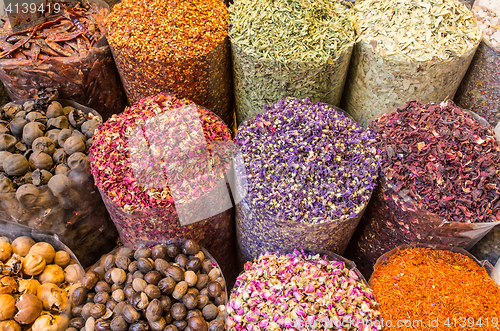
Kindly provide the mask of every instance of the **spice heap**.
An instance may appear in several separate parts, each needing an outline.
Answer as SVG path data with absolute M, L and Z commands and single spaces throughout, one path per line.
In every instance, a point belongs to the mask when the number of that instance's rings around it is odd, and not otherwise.
M 348 9 L 336 1 L 321 0 L 317 1 L 269 1 L 237 0 L 229 8 L 232 26 L 229 34 L 233 50 L 235 85 L 238 123 L 263 111 L 264 105 L 276 102 L 285 96 L 308 97 L 316 101 L 322 101 L 335 105 L 339 104 L 355 37 L 354 27 Z
M 473 8 L 473 12 L 479 26 L 483 32 L 483 36 L 489 43 L 491 45 L 499 51 L 500 51 L 500 13 L 498 13 L 494 10 L 482 6 L 476 5 Z
M 2 266 L 2 274 L 0 280 L 0 287 L 1 291 L 0 298 L 0 330 L 21 330 L 21 326 L 25 329 L 27 325 L 31 324 L 30 331 L 63 330 L 67 329 L 71 305 L 67 293 L 70 283 L 78 281 L 84 272 L 81 266 L 76 261 L 72 259 L 69 253 L 63 250 L 56 251 L 51 244 L 44 242 L 35 243 L 31 237 L 21 236 L 12 241 L 5 237 L 0 238 L 0 258 Z
M 293 329 L 370 330 L 381 330 L 379 319 L 380 313 L 372 291 L 355 270 L 348 269 L 343 261 L 329 261 L 326 257 L 296 251 L 287 255 L 270 254 L 266 253 L 254 261 L 245 263 L 245 271 L 238 277 L 227 305 L 228 318 L 227 323 L 229 330 L 289 330 Z
M 74 3 L 67 7 L 60 3 L 60 10 L 52 8 L 58 14 L 42 16 L 38 9 L 30 15 L 31 22 L 21 22 L 7 21 L 0 33 L 0 59 L 11 58 L 24 60 L 28 59 L 35 63 L 39 61 L 44 62 L 52 58 L 66 57 L 73 61 L 75 57 L 86 57 L 93 44 L 103 36 L 100 24 L 105 13 L 95 5 L 85 7 L 78 3 Z M 27 25 L 21 31 L 16 25 L 14 30 L 12 25 L 23 24 Z
M 187 240 L 182 244 L 156 245 L 151 247 L 141 246 L 135 251 L 129 248 L 123 248 L 102 257 L 98 266 L 86 273 L 81 282 L 73 285 L 70 291 L 71 300 L 74 304 L 73 313 L 74 318 L 68 324 L 76 330 L 109 330 L 118 331 L 135 330 L 170 331 L 184 330 L 201 331 L 225 331 L 225 307 L 227 298 L 225 281 L 218 266 L 195 241 Z
M 437 328 L 441 330 L 498 330 L 499 324 L 500 306 L 497 298 L 500 296 L 500 286 L 491 279 L 485 269 L 478 265 L 474 260 L 462 254 L 427 248 L 408 248 L 397 252 L 391 256 L 383 263 L 378 265 L 373 276 L 373 290 L 380 305 L 380 312 L 384 321 L 392 321 L 394 326 L 397 321 L 422 321 L 420 325 L 413 324 L 401 328 L 401 330 L 432 330 Z
M 236 138 L 244 164 L 246 176 L 241 174 L 247 182 L 248 193 L 238 205 L 237 220 L 239 242 L 245 259 L 251 260 L 268 250 L 278 251 L 285 246 L 300 243 L 304 248 L 334 250 L 342 253 L 375 187 L 379 162 L 373 133 L 366 131 L 342 113 L 325 103 L 312 103 L 309 99 L 285 98 L 274 105 L 267 107 L 265 112 L 245 122 L 238 131 Z M 289 242 L 288 238 L 294 238 L 294 242 Z
M 184 1 L 162 0 L 125 0 L 115 5 L 105 21 L 108 38 L 130 102 L 133 103 L 146 96 L 169 91 L 180 98 L 187 98 L 215 112 L 231 127 L 234 121 L 232 90 L 230 78 L 230 58 L 227 38 L 228 24 L 228 15 L 226 6 L 222 0 L 197 0 L 188 2 Z

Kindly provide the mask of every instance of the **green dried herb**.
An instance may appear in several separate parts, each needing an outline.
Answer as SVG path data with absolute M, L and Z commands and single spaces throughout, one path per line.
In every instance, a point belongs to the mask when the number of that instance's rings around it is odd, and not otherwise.
M 339 104 L 355 37 L 354 27 L 350 17 L 350 10 L 338 2 L 327 0 L 236 0 L 229 10 L 232 26 L 229 33 L 232 45 L 234 68 L 237 118 L 239 123 L 248 118 L 264 111 L 263 105 L 274 103 L 286 96 L 294 96 L 298 98 L 310 97 L 314 101 L 322 101 L 335 105 Z

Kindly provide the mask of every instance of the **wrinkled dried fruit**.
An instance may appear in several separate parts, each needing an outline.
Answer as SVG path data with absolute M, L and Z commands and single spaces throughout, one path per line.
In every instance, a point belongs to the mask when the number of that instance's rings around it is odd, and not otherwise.
M 17 137 L 21 138 L 23 133 L 23 129 L 26 124 L 28 124 L 28 121 L 25 119 L 21 117 L 16 117 L 9 123 L 9 127 L 12 134 Z
M 65 251 L 57 251 L 55 255 L 54 262 L 56 264 L 63 268 L 67 266 L 70 262 L 71 258 L 69 254 Z
M 83 172 L 88 172 L 90 165 L 89 159 L 88 158 L 84 153 L 80 152 L 75 152 L 77 153 L 74 153 L 68 158 L 67 163 L 70 168 L 74 171 Z
M 59 117 L 52 118 L 47 121 L 47 126 L 49 130 L 52 129 L 68 129 L 70 126 L 69 122 L 66 116 L 57 116 Z
M 4 321 L 0 322 L 0 331 L 20 331 L 22 330 L 20 325 L 18 323 L 13 320 L 6 320 L 8 321 Z
M 36 139 L 35 139 L 32 145 L 32 148 L 34 152 L 42 152 L 51 155 L 53 155 L 56 150 L 56 147 L 54 141 L 47 137 L 40 137 Z
M 64 269 L 66 281 L 71 284 L 74 283 L 78 282 L 84 277 L 85 273 L 82 267 L 81 267 L 77 264 L 70 264 Z
M 63 269 L 60 266 L 53 264 L 49 265 L 47 265 L 44 270 L 40 275 L 39 277 L 39 281 L 43 284 L 48 283 L 52 283 L 58 285 L 62 284 L 65 280 L 65 277 Z
M 0 241 L 0 259 L 1 261 L 5 261 L 9 259 L 11 257 L 12 253 L 12 249 L 11 245 L 7 242 L 3 241 Z
M 69 155 L 71 155 L 77 152 L 85 152 L 86 146 L 84 141 L 80 138 L 76 136 L 70 136 L 64 143 L 64 148 L 65 152 Z
M 1 134 L 0 137 L 0 149 L 1 151 L 5 151 L 14 152 L 15 150 L 15 146 L 17 142 L 17 139 L 13 136 L 9 134 Z
M 44 136 L 43 130 L 46 129 L 44 125 L 38 122 L 30 122 L 23 127 L 23 135 L 22 135 L 24 143 L 30 146 L 33 144 L 34 140 L 40 137 Z
M 41 152 L 34 152 L 30 157 L 29 159 L 30 165 L 33 169 L 40 169 L 51 170 L 54 164 L 52 157 L 48 154 Z
M 41 301 L 33 294 L 25 293 L 20 296 L 16 304 L 18 311 L 14 318 L 18 323 L 23 324 L 29 324 L 35 321 L 39 316 L 43 309 L 43 305 Z
M 19 279 L 19 291 L 21 294 L 26 293 L 37 295 L 41 285 L 38 280 L 34 279 Z
M 52 245 L 49 244 L 44 242 L 39 242 L 32 246 L 30 250 L 30 254 L 37 254 L 41 256 L 45 259 L 47 265 L 51 263 L 53 260 L 55 256 L 55 250 Z
M 32 253 L 29 253 L 26 257 L 23 262 L 23 270 L 27 275 L 32 276 L 42 273 L 46 265 L 46 262 L 44 258 L 40 255 Z
M 10 176 L 22 176 L 28 172 L 30 168 L 30 165 L 28 161 L 23 155 L 17 154 L 13 154 L 6 157 L 3 163 L 3 167 L 5 172 Z
M 54 175 L 49 181 L 48 185 L 53 195 L 58 197 L 62 196 L 70 190 L 71 186 L 71 182 L 67 176 L 61 175 Z
M 13 317 L 16 311 L 15 303 L 15 299 L 9 294 L 0 294 L 0 321 L 3 321 L 9 319 Z
M 36 186 L 40 186 L 48 184 L 48 181 L 53 177 L 52 173 L 46 170 L 43 170 L 35 169 L 31 175 L 31 183 Z
M 55 101 L 52 101 L 50 105 L 47 108 L 46 114 L 47 118 L 54 118 L 65 115 L 64 114 L 63 108 L 62 106 L 59 102 Z
M 16 197 L 19 202 L 26 206 L 30 206 L 34 204 L 39 196 L 39 190 L 35 185 L 31 184 L 25 184 L 21 186 L 20 186 L 16 192 Z
M 31 248 L 35 243 L 35 241 L 31 238 L 27 236 L 22 236 L 13 240 L 12 245 L 12 249 L 14 253 L 20 255 L 21 257 L 25 257 L 29 252 Z

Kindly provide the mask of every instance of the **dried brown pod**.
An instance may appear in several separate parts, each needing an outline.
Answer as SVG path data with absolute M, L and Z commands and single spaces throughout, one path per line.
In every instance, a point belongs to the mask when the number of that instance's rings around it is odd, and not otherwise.
M 56 150 L 56 146 L 53 140 L 47 137 L 38 137 L 33 141 L 32 148 L 34 152 L 38 152 L 37 151 L 45 153 L 49 155 L 53 155 Z
M 30 254 L 37 254 L 41 256 L 45 259 L 47 265 L 51 263 L 53 260 L 55 256 L 55 250 L 51 244 L 43 242 L 39 242 L 32 246 L 30 250 Z
M 50 130 L 45 133 L 45 137 L 47 137 L 53 141 L 54 143 L 55 144 L 60 147 L 58 143 L 58 138 L 61 131 L 60 129 L 53 129 L 51 130 Z
M 70 298 L 74 305 L 81 305 L 85 303 L 87 299 L 87 296 L 88 292 L 86 288 L 82 286 L 80 286 L 72 292 Z
M 0 171 L 4 171 L 3 164 L 4 160 L 9 156 L 13 154 L 7 151 L 0 151 Z
M 65 278 L 68 283 L 74 283 L 78 282 L 82 280 L 85 274 L 84 270 L 83 269 L 80 265 L 76 264 L 69 264 L 64 270 L 65 274 Z
M 36 297 L 38 296 L 28 293 L 23 293 L 19 298 L 16 303 L 16 307 L 18 311 L 14 318 L 18 323 L 23 324 L 29 324 L 35 321 L 40 315 L 43 309 L 43 305 L 41 301 Z
M 41 285 L 36 279 L 19 279 L 18 281 L 19 285 L 19 289 L 18 290 L 21 294 L 26 293 L 37 295 Z
M 28 122 L 37 122 L 46 125 L 47 121 L 47 117 L 42 114 L 38 112 L 29 112 L 25 117 L 26 120 L 28 120 Z
M 54 118 L 65 115 L 63 109 L 62 105 L 60 103 L 56 101 L 52 101 L 48 107 L 47 106 L 47 110 L 46 114 L 47 118 Z
M 70 262 L 71 258 L 69 254 L 65 251 L 57 251 L 55 255 L 54 262 L 55 264 L 61 266 L 59 267 L 65 268 Z
M 0 322 L 0 331 L 20 331 L 22 330 L 20 325 L 18 323 L 13 320 L 8 320 Z
M 40 286 L 40 290 L 37 296 L 42 302 L 45 310 L 52 310 L 57 312 L 61 312 L 67 299 L 67 295 L 65 291 L 61 289 L 56 285 L 52 283 L 45 283 Z
M 51 265 L 46 265 L 46 266 L 42 273 L 40 274 L 39 279 L 40 283 L 44 284 L 47 283 L 52 283 L 58 285 L 62 284 L 65 280 L 65 277 L 63 269 L 59 266 L 54 264 L 49 264 Z
M 23 155 L 17 154 L 13 154 L 6 157 L 3 163 L 3 167 L 5 172 L 10 176 L 22 176 L 26 174 L 30 169 L 30 165 L 27 159 Z
M 21 186 L 20 186 L 16 192 L 16 197 L 19 202 L 26 206 L 32 206 L 36 201 L 40 194 L 39 190 L 35 185 L 31 184 L 25 184 Z
M 90 162 L 88 158 L 84 153 L 80 152 L 75 152 L 68 158 L 67 163 L 71 170 L 79 172 L 88 172 L 90 167 Z
M 9 193 L 14 192 L 16 191 L 13 185 L 13 182 L 7 177 L 1 177 L 0 175 L 0 193 Z
M 66 116 L 57 116 L 59 117 L 51 118 L 47 121 L 47 126 L 49 130 L 52 129 L 68 129 L 70 126 L 68 119 Z
M 49 188 L 53 195 L 59 197 L 59 196 L 63 196 L 65 194 L 70 190 L 71 186 L 71 182 L 67 176 L 61 175 L 55 175 L 50 179 L 48 184 Z
M 78 129 L 80 129 L 80 128 L 85 121 L 87 120 L 87 116 L 86 115 L 83 111 L 77 109 L 73 109 L 69 114 L 69 120 L 72 126 Z
M 9 242 L 1 241 L 0 242 L 0 260 L 2 261 L 6 261 L 11 257 L 12 253 L 12 247 L 10 243 Z
M 14 152 L 15 150 L 15 146 L 17 142 L 17 139 L 13 136 L 9 134 L 0 134 L 0 149 L 1 151 L 5 151 Z
M 81 282 L 83 286 L 89 290 L 92 290 L 99 280 L 99 275 L 94 271 L 88 271 L 83 278 Z
M 53 167 L 54 163 L 52 157 L 48 154 L 41 152 L 33 152 L 29 158 L 30 165 L 32 169 L 42 169 L 49 170 Z
M 16 117 L 9 123 L 9 127 L 12 134 L 17 137 L 20 138 L 22 138 L 23 130 L 24 126 L 29 123 L 28 122 L 27 120 L 21 117 Z
M 29 146 L 31 146 L 35 139 L 40 138 L 38 137 L 43 137 L 44 135 L 45 126 L 41 123 L 37 122 L 30 122 L 23 127 L 23 135 L 22 135 L 24 143 Z
M 79 137 L 77 136 L 70 136 L 64 143 L 64 148 L 65 152 L 69 155 L 71 155 L 77 152 L 85 152 L 86 148 L 85 142 Z
M 16 311 L 15 302 L 15 300 L 13 296 L 9 294 L 0 294 L 0 321 L 3 321 L 9 319 L 13 317 Z
M 54 162 L 54 163 L 59 164 L 66 163 L 67 161 L 68 156 L 64 150 L 63 148 L 58 148 L 54 153 L 52 157 Z
M 71 169 L 67 166 L 63 164 L 58 164 L 55 170 L 55 175 L 62 175 L 66 177 L 68 176 L 71 171 Z
M 93 137 L 94 133 L 97 128 L 101 123 L 98 121 L 94 119 L 92 119 L 83 123 L 81 127 L 81 131 L 84 135 L 85 133 L 86 138 L 89 139 Z

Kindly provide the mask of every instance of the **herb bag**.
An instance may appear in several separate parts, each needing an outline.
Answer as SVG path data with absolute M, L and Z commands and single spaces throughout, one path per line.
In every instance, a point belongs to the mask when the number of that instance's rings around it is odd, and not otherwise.
M 452 98 L 467 70 L 476 50 L 477 46 L 458 57 L 442 62 L 437 62 L 432 60 L 415 62 L 407 61 L 398 61 L 387 58 L 374 51 L 372 45 L 360 40 L 354 47 L 353 54 L 342 102 L 342 108 L 352 115 L 354 119 L 365 127 L 374 119 L 385 113 L 391 112 L 404 106 L 408 100 L 420 100 L 424 103 L 433 102 L 442 102 Z
M 91 173 L 84 165 L 85 161 L 65 175 L 60 174 L 58 180 L 65 179 L 64 181 L 54 181 L 55 184 L 42 184 L 48 180 L 44 176 L 52 176 L 55 172 L 49 173 L 42 170 L 36 187 L 32 186 L 29 190 L 22 190 L 25 184 L 13 192 L 5 188 L 10 180 L 2 170 L 2 191 L 7 193 L 0 193 L 0 220 L 9 223 L 25 225 L 35 231 L 54 234 L 74 252 L 84 267 L 94 263 L 98 256 L 114 247 L 117 233 L 95 186 Z M 58 100 L 61 105 L 73 107 L 96 118 L 100 117 L 96 111 L 71 101 Z M 66 158 L 61 165 L 69 171 Z M 23 105 L 24 101 L 14 101 L 15 104 Z
M 12 100 L 21 100 L 35 97 L 41 88 L 54 88 L 58 90 L 61 99 L 72 100 L 96 110 L 106 120 L 113 114 L 121 113 L 126 105 L 125 93 L 108 44 L 105 36 L 103 35 L 85 54 L 68 57 L 55 57 L 36 63 L 30 60 L 12 59 L 0 59 L 0 79 L 5 85 Z M 108 9 L 106 3 L 95 0 L 90 2 Z
M 236 116 L 239 125 L 245 120 L 262 112 L 265 105 L 275 103 L 284 97 L 291 96 L 301 99 L 308 97 L 313 101 L 321 101 L 338 107 L 341 100 L 353 47 L 351 46 L 344 50 L 335 61 L 331 59 L 322 65 L 318 65 L 311 63 L 298 62 L 284 65 L 272 60 L 260 61 L 245 52 L 238 46 L 232 43 L 233 65 L 233 70 L 236 101 Z

